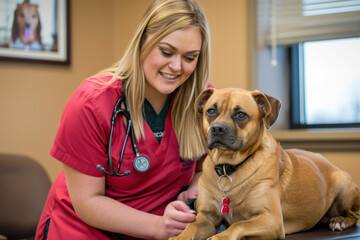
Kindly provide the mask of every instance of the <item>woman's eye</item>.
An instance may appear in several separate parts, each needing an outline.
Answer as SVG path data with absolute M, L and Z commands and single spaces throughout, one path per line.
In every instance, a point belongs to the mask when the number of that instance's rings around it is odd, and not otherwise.
M 215 116 L 216 114 L 216 110 L 213 108 L 209 108 L 206 112 L 207 116 L 211 118 Z
M 166 57 L 168 57 L 172 55 L 172 53 L 162 49 L 160 49 L 160 50 L 163 56 L 164 55 Z
M 245 113 L 243 112 L 237 112 L 235 115 L 235 119 L 243 121 L 244 120 L 249 116 Z
M 193 62 L 195 59 L 195 57 L 189 57 L 185 56 L 185 58 L 184 56 L 185 60 L 189 62 Z

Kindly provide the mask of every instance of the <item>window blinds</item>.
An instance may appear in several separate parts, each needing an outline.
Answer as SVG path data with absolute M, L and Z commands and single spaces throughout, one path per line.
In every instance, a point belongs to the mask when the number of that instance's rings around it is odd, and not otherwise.
M 258 34 L 265 36 L 262 38 L 266 45 L 272 45 L 273 47 L 279 45 L 288 45 L 306 41 L 351 37 L 360 36 L 360 0 L 257 0 L 257 6 Z

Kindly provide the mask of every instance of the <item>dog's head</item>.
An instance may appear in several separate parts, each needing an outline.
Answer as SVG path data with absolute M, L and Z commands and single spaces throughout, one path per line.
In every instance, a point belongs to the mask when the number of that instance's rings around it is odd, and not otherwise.
M 216 149 L 220 149 L 234 151 L 240 151 L 246 148 L 253 146 L 259 138 L 263 131 L 269 128 L 276 120 L 280 111 L 281 103 L 278 99 L 264 94 L 259 91 L 249 91 L 242 89 L 207 89 L 199 95 L 195 103 L 196 112 L 198 113 L 198 121 L 203 130 L 203 137 L 204 143 L 209 150 Z
M 24 3 L 18 4 L 16 9 L 14 13 L 14 18 L 12 30 L 12 37 L 13 43 L 18 37 L 25 44 L 30 44 L 38 40 L 41 44 L 41 39 L 40 35 L 41 27 L 40 19 L 38 10 L 38 6 L 34 4 L 31 4 L 25 1 Z

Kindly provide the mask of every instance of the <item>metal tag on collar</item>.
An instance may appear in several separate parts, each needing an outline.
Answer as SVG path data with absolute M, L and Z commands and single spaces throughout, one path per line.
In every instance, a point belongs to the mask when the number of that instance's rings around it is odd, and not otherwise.
M 232 183 L 232 179 L 229 175 L 228 176 L 226 172 L 226 168 L 224 165 L 223 168 L 224 175 L 222 175 L 219 177 L 218 184 L 219 189 L 223 192 L 223 195 L 221 212 L 224 216 L 224 214 L 229 214 L 229 207 L 230 201 L 228 197 L 228 193 L 232 187 L 233 181 Z M 228 187 L 227 188 L 223 188 L 221 185 L 222 179 L 228 179 L 230 182 Z
M 150 167 L 150 161 L 146 156 L 137 154 L 133 162 L 133 167 L 134 165 L 135 170 L 142 173 L 148 171 Z

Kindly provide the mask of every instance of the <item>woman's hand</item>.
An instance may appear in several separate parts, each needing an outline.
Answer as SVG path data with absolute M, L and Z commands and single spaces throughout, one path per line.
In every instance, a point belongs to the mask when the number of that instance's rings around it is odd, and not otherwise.
M 197 198 L 198 190 L 198 180 L 200 176 L 201 172 L 196 172 L 187 190 L 183 192 L 178 195 L 178 200 L 173 202 L 169 203 L 165 210 L 164 214 L 159 224 L 160 225 L 158 229 L 160 234 L 158 239 L 167 239 L 172 236 L 176 236 L 183 232 L 187 225 L 195 220 L 196 216 L 195 211 L 190 209 L 186 204 L 189 199 Z
M 178 200 L 173 202 L 169 203 L 165 210 L 164 214 L 158 223 L 158 235 L 156 239 L 168 239 L 169 237 L 176 236 L 183 232 L 187 225 L 195 220 L 195 211 L 190 209 L 184 202 Z

